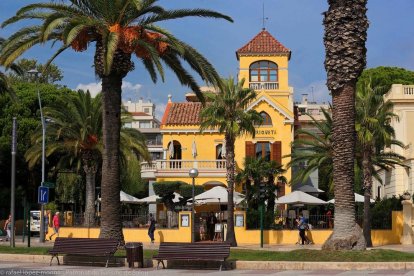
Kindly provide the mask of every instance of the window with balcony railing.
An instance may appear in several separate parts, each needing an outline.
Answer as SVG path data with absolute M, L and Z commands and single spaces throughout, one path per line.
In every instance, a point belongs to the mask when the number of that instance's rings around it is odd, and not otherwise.
M 251 89 L 258 90 L 273 90 L 278 89 L 278 67 L 276 63 L 269 61 L 261 60 L 263 61 L 258 61 L 251 64 L 249 68 L 249 85 Z

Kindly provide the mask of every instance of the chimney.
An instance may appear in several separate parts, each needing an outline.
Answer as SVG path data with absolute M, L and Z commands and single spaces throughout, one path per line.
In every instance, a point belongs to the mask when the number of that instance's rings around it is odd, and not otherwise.
M 308 94 L 302 94 L 302 100 L 301 104 L 308 104 Z

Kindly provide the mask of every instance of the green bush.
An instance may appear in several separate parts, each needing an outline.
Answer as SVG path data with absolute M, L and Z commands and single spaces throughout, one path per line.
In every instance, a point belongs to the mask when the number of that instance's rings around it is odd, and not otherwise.
M 174 193 L 174 192 L 178 192 L 179 190 L 180 185 L 185 184 L 189 185 L 188 184 L 184 182 L 180 181 L 159 181 L 161 182 L 157 182 L 153 183 L 153 186 L 155 194 L 161 197 L 167 196 Z
M 182 184 L 179 188 L 179 194 L 185 198 L 192 198 L 192 185 L 184 184 Z M 204 188 L 202 186 L 196 185 L 194 190 L 195 196 L 196 196 L 204 192 Z

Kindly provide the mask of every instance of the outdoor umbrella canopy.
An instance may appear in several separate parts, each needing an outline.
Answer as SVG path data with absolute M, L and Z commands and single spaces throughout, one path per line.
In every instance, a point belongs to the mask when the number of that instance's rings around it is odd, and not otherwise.
M 355 202 L 364 202 L 364 196 L 356 193 L 354 193 L 355 197 Z M 335 204 L 333 203 L 335 203 L 335 199 L 332 199 L 327 202 L 329 203 Z M 371 200 L 370 198 L 370 202 L 373 203 L 376 201 L 372 199 Z
M 315 205 L 319 205 L 328 204 L 328 203 L 320 199 L 310 195 L 301 191 L 295 191 L 291 193 L 290 193 L 275 200 L 276 204 L 300 204 Z
M 120 201 L 123 203 L 136 204 L 140 203 L 138 199 L 122 191 L 120 191 Z M 101 198 L 100 198 L 97 200 L 101 201 Z
M 168 150 L 170 158 L 173 158 L 174 156 L 174 147 L 173 140 L 171 140 Z
M 197 154 L 197 149 L 195 139 L 192 144 L 192 154 L 193 158 L 196 158 Z
M 137 200 L 137 203 L 157 203 L 157 199 L 158 200 L 162 198 L 157 195 L 153 195 L 140 199 Z M 181 195 L 175 192 L 174 193 L 174 197 L 173 202 L 179 202 L 182 197 Z
M 219 186 L 217 186 L 205 192 L 200 194 L 195 197 L 196 203 L 197 204 L 209 204 L 213 203 L 226 204 L 228 203 L 228 193 L 226 188 Z M 235 204 L 239 204 L 244 198 L 244 195 L 235 191 L 234 190 L 233 196 L 233 200 Z

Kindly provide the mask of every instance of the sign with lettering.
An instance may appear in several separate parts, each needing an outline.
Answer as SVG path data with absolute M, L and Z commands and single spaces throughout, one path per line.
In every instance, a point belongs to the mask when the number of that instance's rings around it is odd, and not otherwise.
M 276 130 L 271 129 L 269 130 L 270 129 L 266 130 L 256 129 L 255 134 L 258 135 L 276 135 Z

